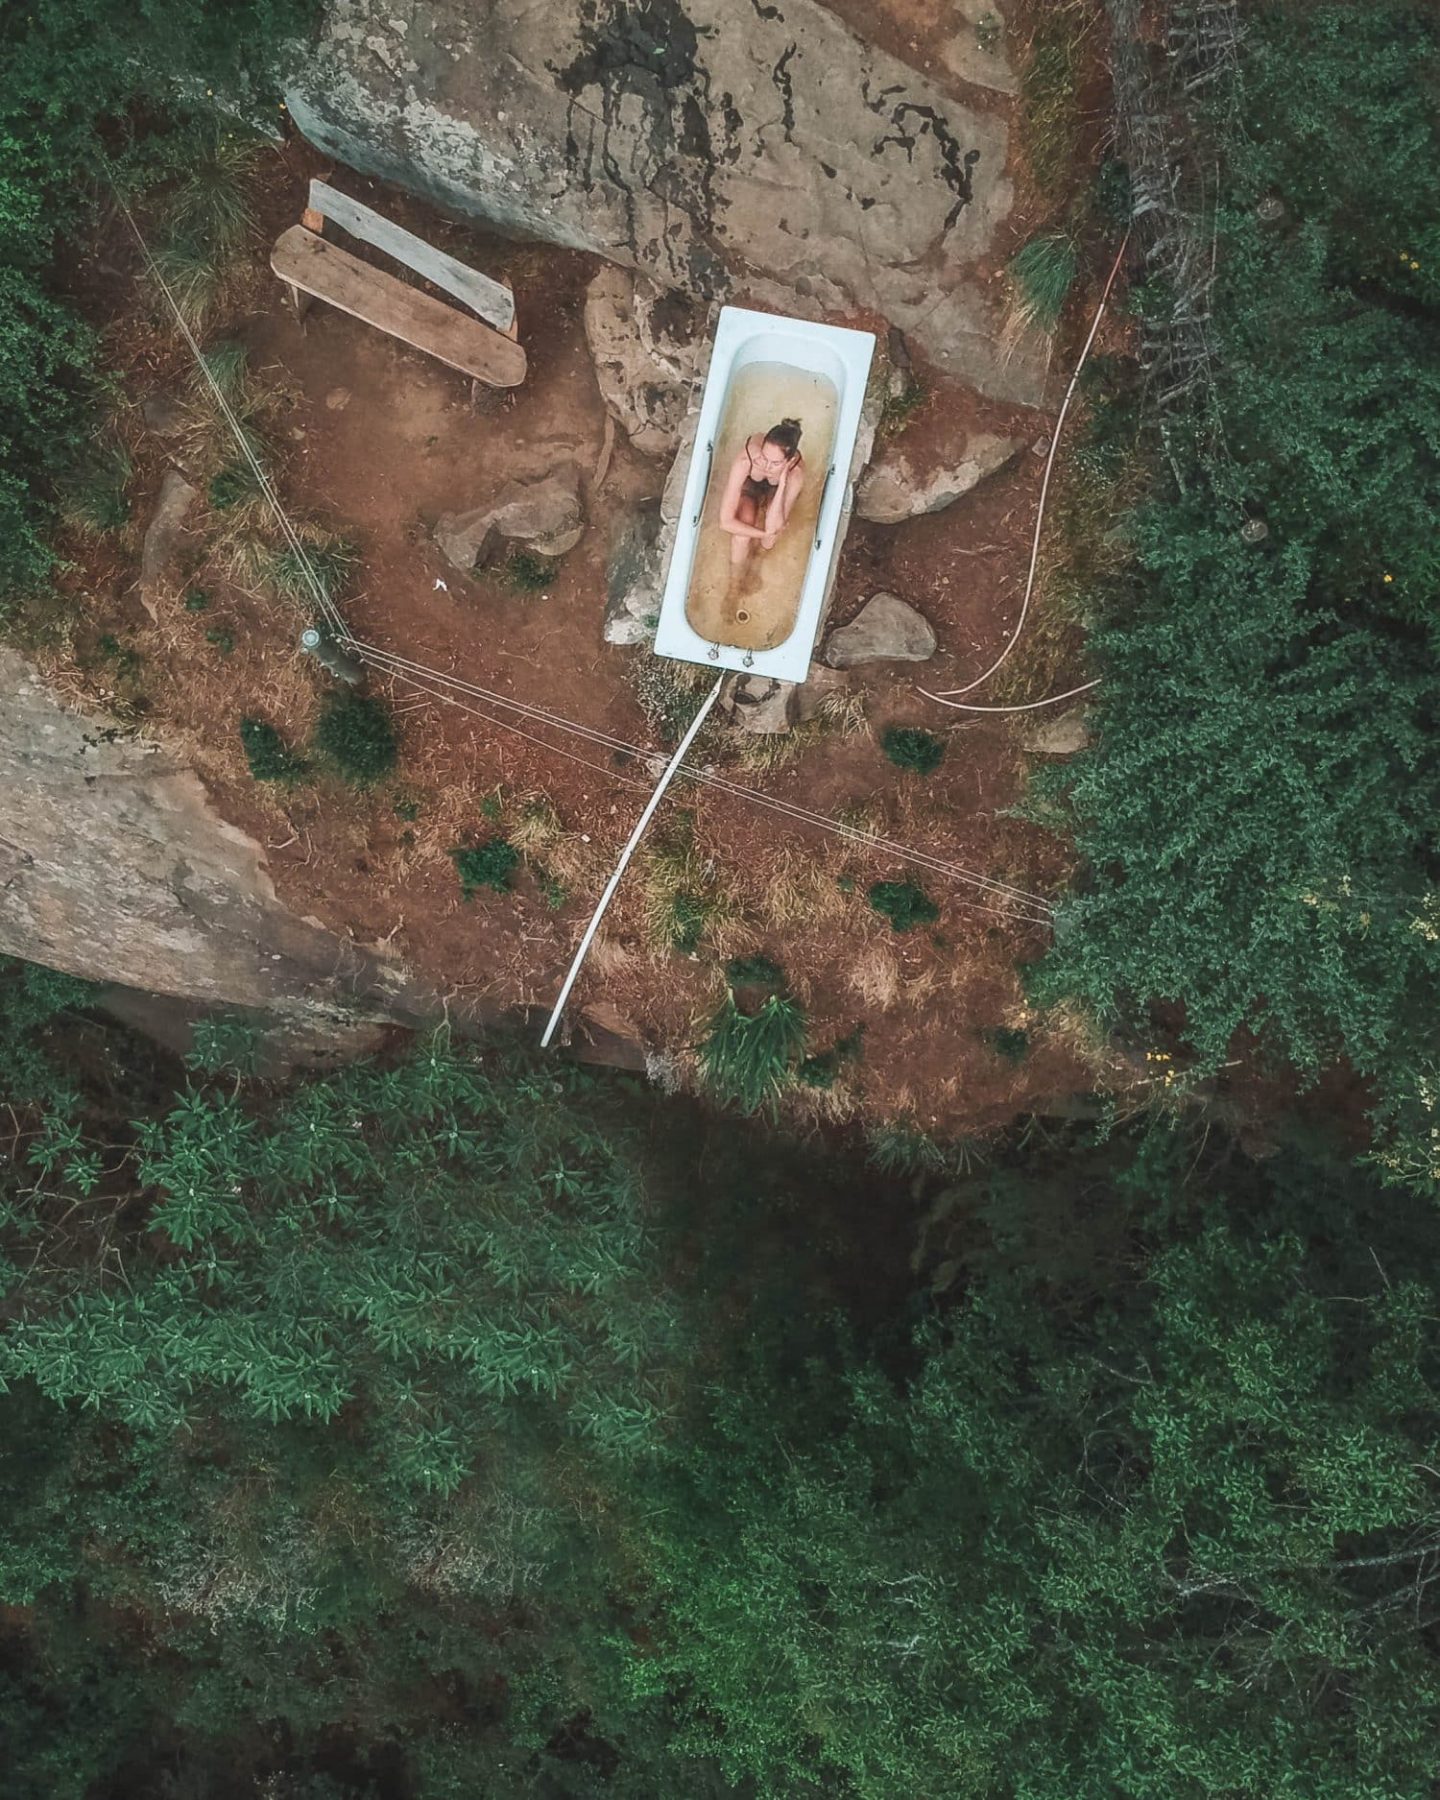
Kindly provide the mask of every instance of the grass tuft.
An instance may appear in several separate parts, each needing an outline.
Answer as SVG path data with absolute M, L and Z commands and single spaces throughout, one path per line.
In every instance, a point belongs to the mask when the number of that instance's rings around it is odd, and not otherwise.
M 270 559 L 265 577 L 268 584 L 280 598 L 305 606 L 319 606 L 320 602 L 315 592 L 316 586 L 331 605 L 337 602 L 359 560 L 358 549 L 346 539 L 317 534 L 308 539 L 302 537 L 303 555 L 292 545 L 277 549 Z
M 66 526 L 87 536 L 101 536 L 122 529 L 131 516 L 127 487 L 133 468 L 130 455 L 123 445 L 113 441 L 105 441 L 95 445 L 62 484 L 57 497 L 61 519 Z
M 1008 271 L 1016 292 L 1014 311 L 1019 323 L 1051 331 L 1057 324 L 1078 270 L 1078 248 L 1073 238 L 1063 234 L 1050 234 L 1031 239 L 1011 261 Z
M 235 256 L 254 232 L 256 220 L 248 193 L 265 147 L 260 139 L 218 127 L 197 132 L 189 141 L 186 166 L 168 196 L 164 212 L 172 236 L 202 247 L 219 261 Z
M 555 579 L 561 566 L 560 559 L 543 557 L 533 552 L 523 550 L 512 553 L 504 563 L 505 579 L 513 589 L 523 592 L 536 592 L 548 589 Z

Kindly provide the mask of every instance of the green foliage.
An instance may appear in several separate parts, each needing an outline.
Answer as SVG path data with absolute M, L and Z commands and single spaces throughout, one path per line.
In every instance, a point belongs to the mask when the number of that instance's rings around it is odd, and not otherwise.
M 324 702 L 314 733 L 315 748 L 351 784 L 359 789 L 372 786 L 391 772 L 397 763 L 398 746 L 389 710 L 382 700 L 347 687 L 334 690 Z
M 546 589 L 554 582 L 560 566 L 559 559 L 540 556 L 532 552 L 521 550 L 511 554 L 505 564 L 506 579 L 511 587 L 522 592 L 534 592 Z
M 1029 1033 L 1022 1028 L 998 1026 L 984 1029 L 981 1034 L 983 1041 L 1003 1059 L 1016 1064 L 1024 1062 L 1030 1047 Z
M 780 988 L 784 982 L 784 974 L 780 965 L 767 955 L 756 953 L 729 959 L 725 965 L 726 980 L 732 988 L 750 986 Z
M 217 511 L 226 512 L 263 497 L 263 490 L 251 464 L 242 457 L 219 468 L 208 484 L 207 497 L 210 507 Z
M 276 551 L 267 563 L 266 576 L 270 584 L 281 597 L 318 610 L 317 588 L 332 605 L 338 601 L 359 560 L 358 552 L 352 543 L 341 538 L 315 537 L 303 543 L 303 554 L 292 545 Z
M 288 746 L 277 730 L 267 722 L 247 717 L 241 720 L 239 729 L 250 772 L 255 780 L 290 785 L 303 778 L 308 772 L 307 761 Z
M 868 1159 L 876 1168 L 887 1174 L 913 1176 L 944 1171 L 946 1164 L 945 1152 L 928 1134 L 912 1123 L 902 1120 L 884 1122 L 869 1128 L 866 1133 Z
M 1063 234 L 1046 234 L 1028 241 L 1010 262 L 1009 273 L 1018 293 L 1016 313 L 1026 323 L 1050 332 L 1056 326 L 1076 276 L 1078 265 L 1078 247 L 1073 239 Z
M 827 1050 L 805 1057 L 800 1063 L 796 1072 L 796 1078 L 800 1085 L 819 1090 L 828 1090 L 833 1088 L 845 1066 L 860 1059 L 863 1047 L 864 1027 L 862 1023 Z
M 777 1099 L 791 1079 L 793 1066 L 803 1052 L 806 1030 L 804 1011 L 793 998 L 771 993 L 753 1014 L 742 1013 L 731 994 L 713 1018 L 699 1052 L 701 1069 L 708 1085 L 719 1098 L 751 1114 Z
M 1440 26 L 1431 14 L 1384 0 L 1373 6 L 1260 7 L 1249 22 L 1233 121 L 1215 127 L 1225 157 L 1213 315 L 1216 379 L 1191 416 L 1173 416 L 1150 498 L 1130 526 L 1134 566 L 1089 598 L 1099 621 L 1088 651 L 1103 672 L 1096 744 L 1036 783 L 1035 815 L 1068 819 L 1087 865 L 1036 985 L 1037 998 L 1081 997 L 1105 1023 L 1141 1033 L 1152 1001 L 1182 1005 L 1185 1037 L 1201 1073 L 1222 1064 L 1242 1029 L 1307 1075 L 1344 1056 L 1403 1106 L 1439 1008 L 1432 829 L 1440 798 L 1432 731 L 1440 694 L 1440 555 L 1432 522 L 1440 503 L 1440 295 L 1431 248 L 1440 211 L 1440 137 L 1429 95 L 1440 67 Z M 1284 194 L 1294 223 L 1280 230 L 1255 218 L 1254 202 L 1270 191 Z M 1270 523 L 1263 546 L 1242 544 L 1238 526 L 1256 510 Z
M 476 847 L 457 847 L 450 852 L 460 879 L 463 897 L 468 900 L 484 887 L 503 893 L 512 886 L 512 876 L 521 859 L 520 854 L 508 840 L 494 834 Z
M 1362 1190 L 1342 1199 L 1333 1176 L 1287 1160 L 1267 1182 L 1231 1166 L 1239 1224 L 1215 1204 L 1168 1233 L 1097 1299 L 1091 1270 L 1073 1314 L 1053 1285 L 999 1255 L 969 1274 L 963 1299 L 917 1336 L 903 1382 L 864 1360 L 853 1369 L 842 1423 L 824 1378 L 788 1382 L 784 1405 L 764 1374 L 725 1399 L 654 1518 L 664 1626 L 631 1653 L 635 1689 L 683 1695 L 682 1746 L 718 1757 L 729 1780 L 767 1800 L 812 1792 L 884 1800 L 896 1794 L 1022 1795 L 1044 1800 L 1199 1800 L 1218 1794 L 1302 1793 L 1317 1800 L 1428 1795 L 1440 1693 L 1426 1610 L 1437 1516 L 1430 1459 L 1436 1386 L 1432 1221 L 1368 1253 L 1389 1209 Z M 1123 1193 L 1178 1194 L 1192 1150 L 1171 1141 L 1124 1172 L 1114 1228 L 1135 1249 Z
M 204 247 L 213 256 L 222 260 L 236 255 L 256 228 L 249 190 L 265 149 L 263 140 L 215 120 L 183 136 L 175 147 L 180 154 L 179 175 L 166 195 L 162 216 L 175 238 Z
M 185 612 L 198 613 L 208 610 L 211 602 L 211 595 L 208 589 L 196 586 L 189 589 L 184 596 L 183 604 Z
M 896 933 L 910 930 L 916 926 L 934 922 L 939 916 L 939 909 L 917 884 L 907 881 L 889 881 L 872 884 L 866 894 L 871 909 L 887 920 Z
M 68 0 L 64 7 L 7 8 L 0 67 L 0 416 L 0 615 L 43 587 L 54 564 L 49 544 L 58 491 L 92 435 L 96 376 L 95 339 L 87 327 L 49 291 L 57 245 L 72 242 L 91 220 L 97 192 L 108 180 L 107 153 L 130 185 L 158 172 L 144 126 L 178 116 L 204 89 L 241 93 L 252 79 L 263 83 L 270 61 L 316 17 L 314 0 L 243 0 L 221 7 L 204 0 L 153 0 L 143 7 L 114 7 L 101 0 Z M 196 246 L 176 243 L 175 252 L 195 264 Z M 218 137 L 213 119 L 201 124 L 202 136 Z M 170 171 L 188 160 L 172 151 Z
M 127 490 L 132 471 L 132 460 L 124 446 L 113 441 L 103 441 L 90 447 L 81 461 L 60 483 L 57 492 L 58 511 L 62 522 L 72 529 L 86 535 L 98 536 L 120 530 L 129 520 L 131 511 Z
M 1020 113 L 1025 151 L 1038 191 L 1049 197 L 1065 191 L 1071 180 L 1080 127 L 1077 63 L 1080 54 L 1074 8 L 1063 6 L 1049 9 L 1034 37 L 1029 58 L 1021 71 Z
M 227 657 L 232 654 L 235 648 L 235 638 L 230 628 L 217 626 L 207 629 L 204 640 L 219 652 L 222 657 Z
M 944 758 L 945 748 L 943 741 L 929 732 L 913 727 L 890 727 L 883 733 L 882 748 L 885 756 L 895 766 L 923 777 L 933 774 Z

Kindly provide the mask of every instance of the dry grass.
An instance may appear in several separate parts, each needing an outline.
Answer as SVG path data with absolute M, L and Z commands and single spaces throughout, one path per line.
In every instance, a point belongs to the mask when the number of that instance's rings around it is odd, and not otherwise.
M 838 886 L 835 875 L 812 855 L 786 851 L 771 862 L 769 875 L 758 903 L 760 916 L 766 924 L 779 931 L 796 932 L 838 921 L 847 911 L 846 898 Z
M 887 1011 L 900 1000 L 903 987 L 898 956 L 890 944 L 883 940 L 874 940 L 859 951 L 846 972 L 846 984 L 866 1008 L 877 1011 Z

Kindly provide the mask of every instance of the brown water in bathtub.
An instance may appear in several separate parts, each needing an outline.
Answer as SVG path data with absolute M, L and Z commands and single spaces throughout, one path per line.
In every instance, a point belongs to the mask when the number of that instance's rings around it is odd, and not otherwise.
M 735 370 L 719 431 L 694 554 L 685 611 L 692 628 L 709 641 L 749 649 L 772 649 L 784 641 L 793 630 L 815 537 L 816 523 L 832 449 L 839 395 L 826 376 L 778 362 L 754 362 Z M 718 516 L 731 463 L 751 434 L 763 433 L 786 416 L 800 420 L 805 483 L 784 530 L 771 551 L 764 550 L 757 539 L 744 565 L 732 573 L 730 536 L 719 527 Z

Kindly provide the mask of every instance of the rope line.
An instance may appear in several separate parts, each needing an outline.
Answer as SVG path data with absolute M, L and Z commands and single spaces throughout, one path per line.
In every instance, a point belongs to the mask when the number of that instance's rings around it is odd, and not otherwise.
M 901 860 L 978 889 L 1007 904 L 1001 908 L 968 904 L 974 909 L 1039 925 L 1049 925 L 1051 908 L 1046 898 L 989 878 L 958 865 L 775 796 L 764 794 L 688 762 L 681 764 L 679 774 L 803 824 L 828 831 L 873 852 Z M 551 744 L 516 725 L 464 703 L 431 685 L 434 681 L 488 698 L 485 690 L 420 666 L 401 667 L 405 660 L 352 641 L 359 654 L 393 680 L 403 682 L 501 729 L 509 730 L 548 751 L 565 756 L 609 778 L 644 791 L 646 785 L 557 745 Z M 582 736 L 644 759 L 657 754 L 583 727 L 574 727 Z M 522 714 L 537 711 L 517 702 L 494 697 Z
M 112 191 L 136 241 L 151 276 L 163 294 L 190 351 L 257 482 L 261 492 L 275 514 L 317 602 L 322 616 L 343 640 L 350 636 L 344 621 L 317 574 L 304 545 L 254 453 L 243 428 L 214 375 L 170 287 L 159 268 L 102 150 L 101 155 L 110 176 Z
M 920 689 L 926 696 L 952 708 L 978 712 L 1006 712 L 1030 710 L 1068 698 L 1099 683 L 1093 681 L 1069 692 L 1023 706 L 1007 707 L 962 706 L 954 696 L 963 696 L 984 683 L 1003 665 L 1019 641 L 1031 603 L 1037 575 L 1041 539 L 1050 483 L 1064 425 L 1082 372 L 1091 350 L 1128 245 L 1130 233 L 1127 229 L 1107 279 L 1086 341 L 1069 383 L 1049 446 L 1038 504 L 1028 571 L 1019 617 L 1007 643 L 990 667 L 963 687 L 938 693 Z

